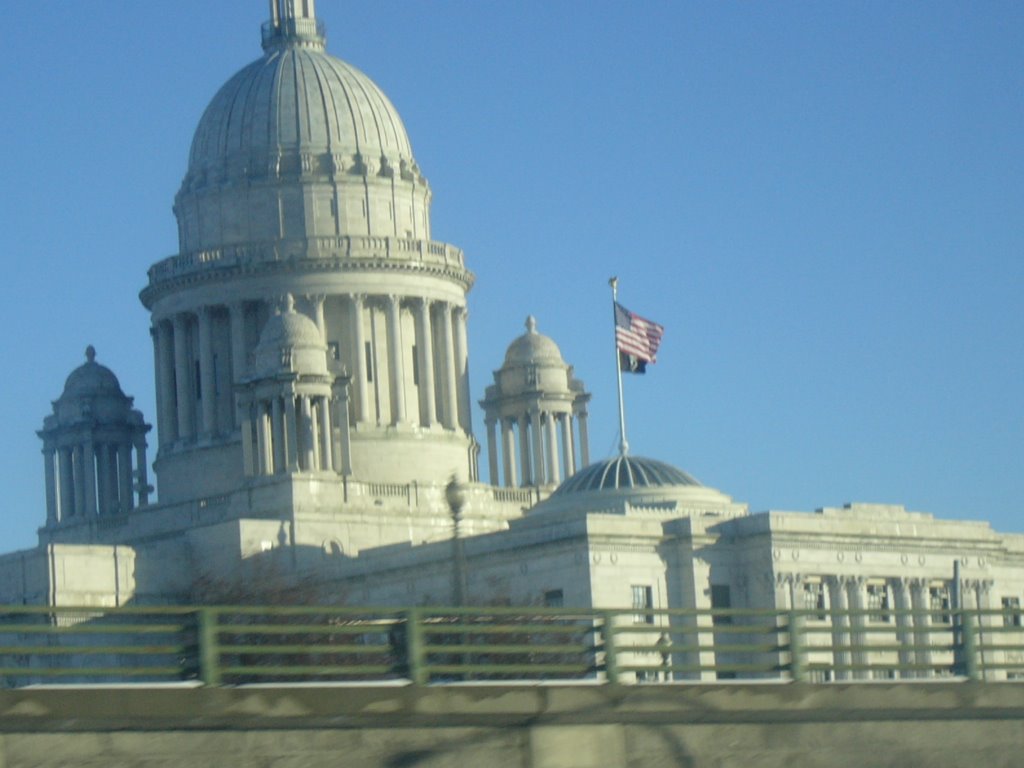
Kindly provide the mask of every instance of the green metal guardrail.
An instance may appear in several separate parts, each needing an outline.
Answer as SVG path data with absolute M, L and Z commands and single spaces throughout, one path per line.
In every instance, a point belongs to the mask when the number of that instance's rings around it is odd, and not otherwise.
M 845 679 L 910 679 L 939 676 L 969 679 L 1011 679 L 1024 675 L 1024 631 L 1017 616 L 995 609 L 916 612 L 887 609 L 837 611 L 718 609 L 707 610 L 591 609 L 484 607 L 464 608 L 244 607 L 42 607 L 0 606 L 0 684 L 10 687 L 46 682 L 191 681 L 211 685 L 280 681 L 356 681 L 407 680 L 414 683 L 521 680 L 585 680 L 605 683 L 660 682 L 733 678 L 822 682 Z

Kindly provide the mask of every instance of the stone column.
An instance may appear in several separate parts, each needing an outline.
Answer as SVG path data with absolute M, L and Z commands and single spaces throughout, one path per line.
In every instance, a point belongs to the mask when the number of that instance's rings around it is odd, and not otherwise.
M 532 437 L 532 448 L 533 460 L 532 464 L 534 472 L 534 483 L 538 486 L 544 485 L 547 480 L 545 475 L 543 437 L 540 410 L 534 410 L 530 413 Z
M 60 484 L 59 515 L 62 521 L 66 520 L 74 515 L 74 485 L 73 462 L 73 449 L 69 447 L 60 447 L 58 451 L 59 480 Z
M 285 451 L 285 432 L 283 420 L 281 397 L 275 393 L 271 401 L 271 428 L 270 432 L 272 453 L 271 474 L 285 471 L 287 466 Z
M 929 667 L 932 663 L 932 654 L 929 646 L 933 645 L 930 631 L 931 623 L 929 588 L 928 579 L 912 579 L 910 584 L 912 605 L 914 612 L 914 635 L 916 664 L 921 667 L 918 673 L 918 677 L 932 677 L 935 671 Z
M 514 422 L 512 419 L 501 418 L 502 438 L 502 442 L 503 448 L 502 452 L 504 467 L 504 485 L 507 487 L 515 487 L 518 485 L 516 468 Z
M 560 413 L 560 419 L 562 431 L 562 455 L 566 478 L 572 476 L 575 472 L 575 454 L 573 442 L 572 417 L 570 412 Z
M 95 516 L 97 512 L 96 505 L 96 461 L 94 445 L 90 437 L 82 447 L 83 455 L 82 462 L 84 498 L 84 513 L 88 516 Z
M 976 623 L 978 646 L 980 650 L 979 660 L 982 665 L 997 668 L 984 670 L 981 677 L 986 680 L 1007 680 L 1007 671 L 999 668 L 1006 663 L 1005 650 L 990 650 L 986 648 L 986 644 L 998 644 L 1002 642 L 1003 635 L 991 631 L 1003 620 L 1000 616 L 988 613 L 979 617 Z M 982 610 L 989 610 L 993 608 L 992 601 L 992 590 L 994 583 L 992 579 L 978 579 L 976 583 L 976 589 L 977 607 Z
M 213 347 L 212 310 L 208 307 L 200 307 L 198 314 L 200 381 L 200 398 L 202 402 L 202 434 L 209 439 L 217 433 L 216 416 L 217 412 L 216 403 L 216 385 Z
M 298 466 L 304 471 L 311 472 L 317 470 L 316 462 L 314 436 L 314 425 L 310 400 L 308 396 L 302 395 L 298 397 L 299 403 L 296 424 L 298 432 L 301 436 L 301 441 L 297 440 L 297 445 L 300 449 Z
M 105 443 L 100 443 L 97 448 L 99 515 L 106 515 L 114 511 L 114 504 L 111 498 L 116 496 L 116 479 L 112 470 L 116 463 L 112 466 L 111 457 L 112 446 Z
M 851 661 L 851 652 L 845 648 L 850 645 L 851 639 L 849 630 L 850 622 L 846 577 L 839 576 L 828 578 L 828 585 L 830 596 L 832 627 L 833 662 L 835 666 L 835 680 L 849 680 L 851 676 L 848 670 L 838 668 L 850 665 Z
M 336 384 L 333 391 L 335 403 L 337 408 L 335 422 L 336 436 L 335 441 L 334 464 L 335 471 L 346 477 L 352 475 L 350 430 L 349 423 L 349 399 L 347 386 L 340 386 Z
M 422 412 L 421 418 L 424 426 L 431 427 L 437 422 L 435 402 L 433 346 L 430 303 L 428 299 L 422 298 L 417 305 L 418 312 L 417 316 L 419 335 L 418 343 L 419 365 L 419 383 Z
M 167 321 L 161 321 L 155 324 L 158 365 L 156 373 L 158 385 L 158 428 L 160 445 L 170 445 L 177 439 L 178 431 L 176 411 L 174 406 L 176 397 L 175 384 L 173 338 L 172 326 Z
M 326 296 L 322 294 L 307 295 L 306 298 L 313 312 L 313 319 L 318 329 L 325 344 L 327 344 L 327 332 L 325 318 L 325 302 Z
M 867 608 L 865 591 L 866 587 L 866 579 L 862 577 L 851 577 L 848 581 L 848 587 L 850 594 L 850 608 L 861 612 Z M 855 645 L 862 646 L 868 642 L 868 634 L 864 632 L 868 619 L 867 615 L 860 613 L 851 616 L 852 640 Z M 870 653 L 865 650 L 857 650 L 852 653 L 854 663 L 858 665 L 867 665 L 870 659 Z M 868 679 L 872 676 L 870 670 L 859 670 L 854 673 L 855 679 Z
M 579 435 L 579 441 L 581 468 L 586 467 L 590 465 L 589 445 L 588 424 L 588 412 L 584 409 L 577 411 L 577 420 Z
M 72 451 L 72 457 L 74 484 L 74 508 L 76 516 L 83 516 L 85 512 L 84 452 L 82 445 L 76 445 Z
M 298 439 L 296 406 L 294 393 L 287 393 L 284 398 L 284 422 L 286 461 L 286 471 L 291 472 L 299 471 Z
M 527 487 L 533 484 L 534 480 L 530 451 L 529 417 L 524 414 L 519 417 L 519 440 L 520 458 L 522 479 L 521 486 Z
M 401 326 L 400 297 L 389 294 L 386 298 L 387 322 L 387 333 L 389 352 L 389 372 L 391 407 L 391 421 L 394 426 L 406 422 L 405 396 L 405 382 L 401 335 Z
M 193 409 L 192 386 L 192 372 L 189 364 L 188 335 L 187 318 L 180 314 L 173 318 L 173 336 L 176 388 L 177 424 L 178 439 L 187 440 L 194 436 L 192 413 Z
M 243 301 L 236 301 L 229 304 L 229 317 L 231 352 L 231 379 L 234 384 L 239 384 L 245 376 L 247 371 L 247 357 L 245 323 L 245 306 Z M 238 412 L 241 407 L 236 394 L 235 402 L 236 406 L 231 417 L 233 427 L 238 427 L 242 418 Z M 250 431 L 253 426 L 250 421 Z
M 329 398 L 321 396 L 317 398 L 317 413 L 319 421 L 320 459 L 319 467 L 321 471 L 329 472 L 334 471 L 333 450 L 333 444 L 330 415 Z
M 165 414 L 164 405 L 168 395 L 164 387 L 164 377 L 162 369 L 163 362 L 158 326 L 155 321 L 150 329 L 150 333 L 153 345 L 154 355 L 154 380 L 156 393 L 157 415 L 157 432 L 162 443 L 168 430 Z
M 469 390 L 468 355 L 467 325 L 468 311 L 465 306 L 457 306 L 454 312 L 455 348 L 454 352 L 456 368 L 458 419 L 459 426 L 467 434 L 471 432 L 471 404 Z
M 444 424 L 448 429 L 458 430 L 459 423 L 458 381 L 452 318 L 452 306 L 448 304 L 441 304 L 442 335 L 444 362 L 444 382 L 445 404 Z
M 272 444 L 272 436 L 268 435 L 268 408 L 266 402 L 256 402 L 256 422 L 258 457 L 256 474 L 267 475 L 274 473 L 273 445 L 268 445 L 268 438 Z
M 138 491 L 140 506 L 146 506 L 149 502 L 149 491 L 146 444 L 145 439 L 140 437 L 135 443 L 136 459 L 139 486 Z
M 55 450 L 49 445 L 45 445 L 43 450 L 44 464 L 44 473 L 46 508 L 46 526 L 54 525 L 58 520 L 57 501 L 58 494 L 56 486 L 56 475 L 54 466 L 55 458 Z
M 257 469 L 253 454 L 253 447 L 254 429 L 252 409 L 251 403 L 243 402 L 238 407 L 240 422 L 240 432 L 243 456 L 243 471 L 246 476 L 252 476 L 261 474 Z
M 117 450 L 118 454 L 119 484 L 119 508 L 121 513 L 126 513 L 132 510 L 134 506 L 132 478 L 131 444 L 126 441 L 119 444 Z
M 557 444 L 557 436 L 555 420 L 555 414 L 549 410 L 545 415 L 545 426 L 547 441 L 547 481 L 552 484 L 556 484 L 560 482 L 560 477 Z
M 368 402 L 365 336 L 363 317 L 364 296 L 359 294 L 351 296 L 351 319 L 353 343 L 354 347 L 352 356 L 353 368 L 352 384 L 354 389 L 355 401 L 354 406 L 355 412 L 354 416 L 357 424 L 368 420 Z
M 900 668 L 899 675 L 901 679 L 917 677 L 916 672 L 909 668 L 915 661 L 912 645 L 914 641 L 913 626 L 913 617 L 908 612 L 912 610 L 911 585 L 909 578 L 898 578 L 891 581 L 894 597 L 894 604 L 896 611 L 897 642 L 901 647 L 898 653 L 898 657 Z
M 496 423 L 494 417 L 489 417 L 485 421 L 487 436 L 488 451 L 489 477 L 491 485 L 497 486 L 500 485 L 500 480 L 498 468 L 498 453 L 496 433 Z

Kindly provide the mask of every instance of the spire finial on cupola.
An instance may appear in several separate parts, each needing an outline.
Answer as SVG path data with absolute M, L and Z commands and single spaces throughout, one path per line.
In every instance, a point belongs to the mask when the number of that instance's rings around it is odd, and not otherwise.
M 96 355 L 96 351 L 94 346 L 90 344 L 87 347 L 85 351 L 85 355 L 88 363 L 94 363 Z
M 533 334 L 537 334 L 537 323 L 536 319 L 533 315 L 529 315 L 526 320 L 525 325 L 528 333 Z
M 316 18 L 315 9 L 315 0 L 270 0 L 270 20 L 262 25 L 263 49 L 269 51 L 274 49 L 292 46 L 310 47 L 322 50 L 325 44 L 324 27 Z

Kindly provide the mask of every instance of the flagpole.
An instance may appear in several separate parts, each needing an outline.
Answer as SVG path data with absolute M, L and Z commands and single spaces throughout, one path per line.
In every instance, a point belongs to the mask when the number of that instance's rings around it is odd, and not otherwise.
M 615 353 L 615 366 L 617 378 L 619 419 L 620 425 L 620 456 L 625 457 L 628 453 L 628 442 L 626 436 L 622 374 L 617 337 L 617 329 L 618 325 L 616 313 L 617 297 L 617 288 L 618 282 L 617 277 L 613 277 L 608 280 L 612 290 L 613 308 L 613 332 L 615 332 L 615 342 L 613 346 Z

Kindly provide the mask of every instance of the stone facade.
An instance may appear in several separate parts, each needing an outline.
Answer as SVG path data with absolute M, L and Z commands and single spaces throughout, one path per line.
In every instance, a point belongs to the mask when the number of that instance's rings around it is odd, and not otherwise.
M 956 565 L 966 606 L 1006 608 L 1005 620 L 1019 622 L 1024 586 L 1024 536 L 997 534 L 985 523 L 945 521 L 895 506 L 853 504 L 839 509 L 749 514 L 747 506 L 658 461 L 622 457 L 591 463 L 587 432 L 588 391 L 533 319 L 509 348 L 484 398 L 489 483 L 480 481 L 468 383 L 467 294 L 475 280 L 460 249 L 431 239 L 430 190 L 395 108 L 365 75 L 329 55 L 311 0 L 273 0 L 261 58 L 238 73 L 215 95 L 196 132 L 186 175 L 175 200 L 180 252 L 153 265 L 140 298 L 151 314 L 157 401 L 155 471 L 160 497 L 152 499 L 146 452 L 150 427 L 90 347 L 85 364 L 72 373 L 42 430 L 46 511 L 38 548 L 0 557 L 0 600 L 10 603 L 108 605 L 196 600 L 197 583 L 243 581 L 260 567 L 293 585 L 314 584 L 339 600 L 380 604 L 469 601 L 576 607 L 695 608 L 726 607 L 801 608 L 932 609 L 940 619 L 951 598 Z M 461 514 L 454 519 L 446 492 L 454 478 L 462 487 Z M 928 630 L 900 619 L 901 638 Z M 837 638 L 858 632 L 859 626 L 836 626 Z M 456 548 L 465 570 L 452 576 Z

